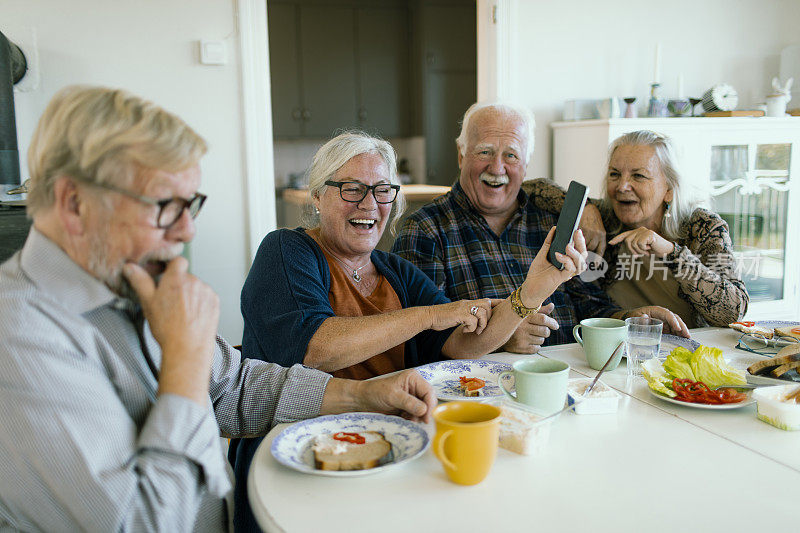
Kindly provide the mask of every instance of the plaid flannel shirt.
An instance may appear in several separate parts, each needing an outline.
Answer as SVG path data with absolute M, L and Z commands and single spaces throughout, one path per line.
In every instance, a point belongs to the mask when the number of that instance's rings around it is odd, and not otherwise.
M 557 216 L 537 208 L 521 189 L 518 195 L 519 206 L 503 233 L 497 237 L 483 217 L 472 205 L 460 184 L 456 182 L 451 191 L 419 209 L 405 220 L 391 251 L 410 261 L 426 273 L 450 299 L 506 298 L 522 283 L 535 256 L 542 245 L 550 228 L 557 224 Z M 559 287 L 545 303 L 552 301 L 556 306 L 551 316 L 558 321 L 560 328 L 547 339 L 545 345 L 574 342 L 571 330 L 581 319 L 609 315 L 621 309 L 614 305 L 597 283 L 585 283 L 577 277 Z

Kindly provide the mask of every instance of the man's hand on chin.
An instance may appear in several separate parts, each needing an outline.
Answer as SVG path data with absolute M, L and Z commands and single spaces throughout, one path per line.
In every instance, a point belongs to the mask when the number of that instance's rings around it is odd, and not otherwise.
M 416 370 L 406 370 L 389 376 L 365 381 L 356 381 L 333 378 L 329 381 L 324 394 L 320 414 L 331 414 L 354 411 L 366 411 L 400 415 L 411 420 L 430 422 L 431 413 L 438 403 L 433 388 Z
M 210 287 L 188 272 L 188 261 L 181 256 L 170 261 L 157 284 L 147 270 L 133 263 L 127 263 L 123 268 L 123 273 L 137 294 L 151 331 L 162 350 L 162 361 L 159 379 L 159 393 L 172 393 L 187 397 L 204 406 L 207 402 L 210 371 L 219 317 L 219 299 Z

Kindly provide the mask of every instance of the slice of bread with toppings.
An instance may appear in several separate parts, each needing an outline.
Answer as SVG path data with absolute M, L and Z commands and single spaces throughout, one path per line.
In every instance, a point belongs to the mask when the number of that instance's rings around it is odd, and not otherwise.
M 765 338 L 769 339 L 773 338 L 774 332 L 773 328 L 768 328 L 754 325 L 754 322 L 737 322 L 729 324 L 729 328 L 739 331 L 746 334 L 763 336 Z
M 391 452 L 391 445 L 380 432 L 369 431 L 358 433 L 340 433 L 318 435 L 312 448 L 314 453 L 315 467 L 320 470 L 341 471 L 370 469 L 380 465 Z
M 465 396 L 470 397 L 482 396 L 482 391 L 485 386 L 485 380 L 478 378 L 462 376 L 459 379 L 461 388 Z
M 783 327 L 775 328 L 774 333 L 776 337 L 782 337 L 788 339 L 794 339 L 798 342 L 800 342 L 800 325 L 796 325 L 792 326 L 787 326 Z

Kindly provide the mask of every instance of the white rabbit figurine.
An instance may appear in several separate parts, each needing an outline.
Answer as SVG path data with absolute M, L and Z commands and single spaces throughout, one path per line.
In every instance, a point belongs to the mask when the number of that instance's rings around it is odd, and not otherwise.
M 774 77 L 772 80 L 772 85 L 774 93 L 767 97 L 767 116 L 776 117 L 783 117 L 786 113 L 786 107 L 791 98 L 790 90 L 793 83 L 793 78 L 789 78 L 786 83 L 782 86 L 778 77 Z

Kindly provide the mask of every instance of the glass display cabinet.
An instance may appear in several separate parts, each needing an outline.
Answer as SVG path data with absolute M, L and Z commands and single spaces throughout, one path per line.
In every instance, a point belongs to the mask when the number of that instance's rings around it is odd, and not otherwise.
M 555 181 L 563 186 L 574 178 L 590 186 L 590 196 L 599 197 L 603 192 L 603 179 L 607 163 L 607 147 L 618 135 L 647 128 L 667 135 L 673 139 L 681 172 L 695 192 L 710 198 L 710 207 L 728 223 L 739 268 L 751 298 L 747 319 L 800 319 L 800 180 L 797 154 L 800 141 L 800 118 L 733 117 L 715 118 L 692 118 L 591 120 L 553 123 L 553 165 Z

